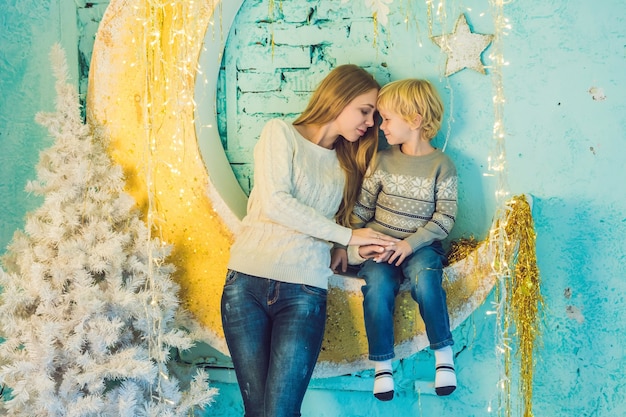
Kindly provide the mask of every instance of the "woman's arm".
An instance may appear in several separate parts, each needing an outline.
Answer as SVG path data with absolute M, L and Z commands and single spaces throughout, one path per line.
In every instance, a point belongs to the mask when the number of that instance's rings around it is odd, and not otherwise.
M 272 120 L 265 125 L 254 151 L 254 185 L 257 196 L 262 206 L 262 214 L 272 221 L 299 232 L 317 238 L 346 245 L 351 237 L 351 229 L 339 225 L 316 210 L 298 200 L 294 195 L 296 185 L 293 182 L 294 172 L 293 161 L 295 150 L 295 139 L 292 131 L 285 122 L 278 120 Z

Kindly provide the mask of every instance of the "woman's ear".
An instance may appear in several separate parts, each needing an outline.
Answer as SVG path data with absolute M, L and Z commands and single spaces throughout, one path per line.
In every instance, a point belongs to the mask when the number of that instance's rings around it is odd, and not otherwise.
M 418 114 L 413 118 L 413 119 L 409 121 L 410 126 L 412 130 L 416 130 L 420 128 L 422 124 L 423 119 L 422 115 Z

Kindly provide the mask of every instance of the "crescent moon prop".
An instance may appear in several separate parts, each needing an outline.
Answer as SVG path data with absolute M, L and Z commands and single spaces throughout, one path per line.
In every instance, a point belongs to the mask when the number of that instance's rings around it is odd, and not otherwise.
M 221 326 L 220 301 L 230 246 L 244 212 L 247 198 L 237 182 L 223 150 L 215 116 L 216 85 L 226 35 L 243 0 L 188 2 L 171 3 L 173 17 L 183 8 L 197 7 L 178 14 L 185 17 L 176 22 L 163 14 L 157 16 L 157 22 L 141 19 L 155 19 L 147 13 L 140 14 L 152 6 L 150 0 L 111 0 L 96 35 L 90 71 L 87 104 L 88 121 L 93 125 L 105 128 L 109 134 L 111 156 L 125 171 L 128 191 L 165 241 L 174 245 L 170 260 L 177 268 L 174 278 L 180 283 L 182 306 L 190 314 L 184 326 L 193 330 L 197 341 L 203 341 L 227 356 L 228 352 Z M 330 282 L 326 333 L 315 376 L 322 377 L 341 375 L 368 369 L 367 345 L 363 321 L 361 280 L 346 276 L 334 276 Z M 491 264 L 494 250 L 487 239 L 464 259 L 446 267 L 445 282 L 452 329 L 458 326 L 485 300 L 496 280 Z M 408 291 L 404 289 L 397 298 L 395 331 L 397 359 L 404 358 L 426 347 L 428 343 L 422 320 Z M 161 47 L 155 55 L 146 26 L 158 28 Z M 197 103 L 193 106 L 179 96 L 191 90 Z M 174 33 L 186 33 L 191 42 L 178 42 Z M 196 75 L 198 67 L 203 76 Z

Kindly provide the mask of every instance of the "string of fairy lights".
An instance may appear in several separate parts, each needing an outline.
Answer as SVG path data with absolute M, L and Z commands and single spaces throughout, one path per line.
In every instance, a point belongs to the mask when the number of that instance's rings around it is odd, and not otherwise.
M 507 162 L 505 148 L 507 134 L 504 121 L 506 100 L 503 78 L 503 69 L 510 64 L 504 57 L 504 38 L 512 28 L 510 22 L 504 13 L 504 7 L 510 1 L 498 0 L 489 0 L 494 28 L 490 57 L 492 64 L 489 68 L 492 81 L 494 118 L 492 136 L 492 150 L 488 158 L 488 175 L 497 179 L 495 192 L 497 227 L 490 232 L 489 238 L 496 255 L 492 264 L 493 272 L 497 278 L 492 314 L 496 315 L 496 353 L 499 365 L 498 396 L 498 407 L 496 411 L 490 402 L 488 412 L 495 411 L 498 416 L 511 417 L 516 409 L 523 417 L 532 417 L 532 395 L 535 341 L 540 336 L 539 325 L 539 313 L 543 302 L 540 290 L 540 281 L 536 258 L 534 225 L 530 205 L 525 195 L 510 199 L 507 172 Z M 519 375 L 517 385 L 517 403 L 513 404 L 513 383 L 512 376 L 514 348 L 513 339 L 517 339 L 517 354 L 519 358 Z
M 538 335 L 537 316 L 541 301 L 539 279 L 534 252 L 534 236 L 531 213 L 524 198 L 511 199 L 508 185 L 505 146 L 507 134 L 504 121 L 505 99 L 503 69 L 509 64 L 504 58 L 504 38 L 512 27 L 504 12 L 506 0 L 489 0 L 490 12 L 493 19 L 494 32 L 489 58 L 492 64 L 487 66 L 492 82 L 494 115 L 491 150 L 485 175 L 495 179 L 496 216 L 499 220 L 497 227 L 489 231 L 489 242 L 495 255 L 491 273 L 497 278 L 493 309 L 488 313 L 496 316 L 496 353 L 498 357 L 499 375 L 496 400 L 489 403 L 487 412 L 510 417 L 514 406 L 512 399 L 512 341 L 515 335 L 519 341 L 520 366 L 519 395 L 523 417 L 532 417 L 532 380 L 534 343 Z M 172 0 L 168 1 L 144 0 L 135 10 L 140 30 L 133 41 L 137 43 L 137 61 L 130 65 L 145 65 L 144 92 L 141 105 L 145 126 L 143 175 L 147 190 L 146 219 L 150 233 L 147 243 L 151 269 L 146 287 L 155 288 L 154 271 L 159 268 L 161 259 L 153 256 L 153 233 L 158 233 L 164 221 L 158 211 L 159 197 L 158 174 L 160 169 L 167 169 L 176 175 L 177 163 L 185 163 L 181 158 L 173 163 L 154 156 L 159 147 L 167 147 L 174 155 L 184 155 L 184 131 L 175 131 L 164 137 L 158 129 L 164 118 L 190 115 L 192 121 L 195 109 L 193 80 L 202 71 L 189 52 L 197 49 L 197 44 L 202 41 L 206 26 L 212 24 L 198 18 L 200 8 L 218 9 L 219 0 Z M 433 38 L 433 26 L 437 23 L 442 29 L 448 26 L 448 12 L 452 7 L 444 1 L 425 0 L 426 17 L 429 38 Z M 156 311 L 159 301 L 153 298 L 152 305 L 146 305 L 146 315 L 151 319 L 150 354 L 159 357 L 163 343 L 163 324 Z M 454 119 L 454 91 L 448 78 L 444 77 L 443 82 L 449 93 L 447 130 L 443 149 L 447 146 Z M 406 24 L 417 23 L 416 13 L 410 0 L 396 0 L 404 10 Z M 512 242 L 523 242 L 514 250 L 520 250 L 515 262 L 511 261 Z M 282 7 L 273 0 L 268 0 L 269 16 L 273 15 L 275 7 Z M 374 40 L 378 35 L 379 20 L 374 16 Z M 158 378 L 167 378 L 168 373 L 161 369 Z M 156 391 L 155 397 L 162 398 L 162 393 Z M 189 128 L 181 122 L 179 129 Z
M 146 284 L 147 290 L 153 290 L 156 286 L 154 273 L 158 265 L 154 255 L 154 241 L 151 235 L 155 229 L 155 224 L 158 214 L 154 207 L 153 179 L 154 171 L 154 161 L 151 154 L 157 144 L 154 136 L 155 114 L 158 110 L 152 98 L 154 88 L 160 85 L 167 85 L 167 78 L 163 84 L 158 82 L 158 75 L 155 71 L 155 65 L 147 65 L 146 70 L 143 96 L 145 101 L 141 107 L 143 112 L 143 119 L 147 125 L 145 126 L 144 173 L 147 186 L 147 193 L 148 205 L 146 213 L 146 220 L 148 231 L 146 243 L 148 256 L 148 271 Z M 160 45 L 161 35 L 159 27 L 162 21 L 156 14 L 156 8 L 148 5 L 142 9 L 136 6 L 137 19 L 143 29 L 140 33 L 141 38 L 137 50 L 138 54 L 150 62 L 160 55 L 160 49 L 155 46 Z M 163 330 L 160 319 L 154 315 L 153 311 L 158 305 L 158 300 L 151 296 L 150 305 L 145 305 L 147 323 L 150 329 L 148 339 L 148 351 L 150 357 L 155 357 L 162 346 Z M 155 391 L 150 394 L 160 401 L 170 401 L 162 392 L 162 380 L 168 378 L 167 373 L 164 369 L 160 368 L 158 372 Z M 163 366 L 163 362 L 158 362 L 159 367 Z
M 497 210 L 495 215 L 499 220 L 497 229 L 490 231 L 489 238 L 494 250 L 495 256 L 491 266 L 497 279 L 493 305 L 494 309 L 488 313 L 495 314 L 496 322 L 495 340 L 496 344 L 495 350 L 499 372 L 499 377 L 497 385 L 499 395 L 498 402 L 497 415 L 511 416 L 511 372 L 509 360 L 511 351 L 510 340 L 510 321 L 505 301 L 507 297 L 507 283 L 510 278 L 509 262 L 506 258 L 507 254 L 507 248 L 510 244 L 506 231 L 506 200 L 509 196 L 507 180 L 505 145 L 506 134 L 503 117 L 505 100 L 502 70 L 505 64 L 503 53 L 503 39 L 506 27 L 503 23 L 503 2 L 499 0 L 490 0 L 494 25 L 494 35 L 489 58 L 492 63 L 489 67 L 493 90 L 493 100 L 494 118 L 492 136 L 492 149 L 488 159 L 488 171 L 483 175 L 494 177 L 496 181 L 495 198 Z M 490 413 L 494 410 L 491 401 L 487 409 Z
M 175 131 L 164 131 L 160 129 L 166 118 L 184 119 L 185 115 L 193 115 L 195 109 L 193 81 L 200 70 L 192 52 L 203 39 L 205 26 L 198 18 L 198 7 L 209 7 L 193 0 L 171 1 L 146 0 L 134 6 L 138 29 L 137 34 L 132 41 L 136 44 L 136 61 L 129 65 L 143 65 L 145 69 L 141 107 L 144 126 L 143 164 L 140 168 L 147 191 L 147 205 L 145 212 L 148 234 L 146 241 L 149 267 L 145 290 L 154 291 L 149 303 L 144 306 L 150 331 L 147 343 L 150 357 L 156 358 L 159 369 L 156 386 L 152 395 L 155 400 L 171 404 L 172 400 L 163 392 L 162 381 L 169 379 L 169 373 L 165 368 L 168 353 L 164 346 L 164 323 L 160 313 L 156 276 L 165 261 L 162 256 L 164 241 L 161 227 L 167 222 L 159 212 L 159 197 L 163 191 L 159 182 L 159 172 L 165 168 L 174 178 L 181 175 L 179 168 L 185 161 L 185 123 L 177 123 Z M 173 161 L 161 157 L 163 152 L 176 157 Z M 185 189 L 178 189 L 180 195 L 184 194 Z

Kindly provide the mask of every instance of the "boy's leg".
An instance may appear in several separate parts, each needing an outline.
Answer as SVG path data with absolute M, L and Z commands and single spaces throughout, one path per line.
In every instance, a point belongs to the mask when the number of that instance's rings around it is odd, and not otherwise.
M 373 361 L 374 365 L 375 377 L 373 393 L 376 398 L 382 401 L 388 401 L 393 399 L 395 387 L 394 386 L 393 376 L 392 359 L 381 361 Z
M 402 264 L 404 275 L 411 280 L 411 295 L 418 305 L 421 316 L 424 322 L 431 349 L 435 350 L 436 366 L 436 375 L 435 386 L 438 395 L 449 395 L 456 387 L 456 377 L 451 346 L 453 341 L 450 329 L 448 312 L 445 292 L 442 286 L 443 274 L 443 266 L 445 259 L 445 254 L 439 241 L 429 246 L 420 249 Z
M 362 287 L 363 297 L 364 318 L 369 350 L 369 359 L 374 361 L 375 374 L 374 395 L 379 399 L 385 401 L 393 399 L 394 387 L 391 363 L 391 359 L 395 357 L 394 348 L 393 316 L 396 296 L 403 278 L 398 268 L 386 263 L 379 263 L 369 260 L 364 263 L 359 271 L 358 276 L 364 278 L 366 284 Z
M 437 395 L 442 396 L 451 394 L 456 388 L 457 384 L 454 362 L 453 352 L 451 346 L 446 346 L 436 350 L 434 350 L 436 362 L 435 375 L 435 387 Z

